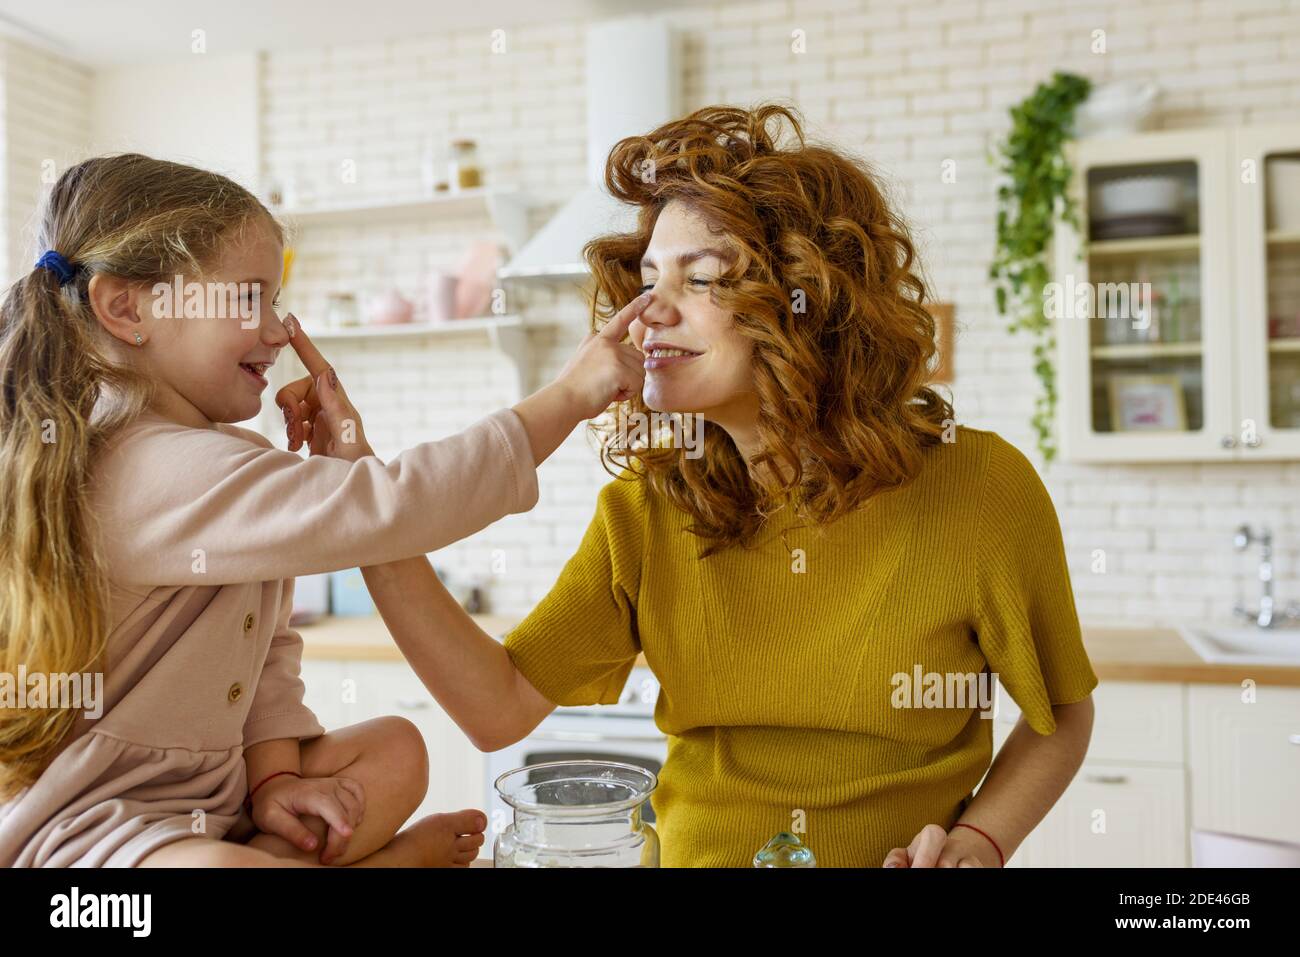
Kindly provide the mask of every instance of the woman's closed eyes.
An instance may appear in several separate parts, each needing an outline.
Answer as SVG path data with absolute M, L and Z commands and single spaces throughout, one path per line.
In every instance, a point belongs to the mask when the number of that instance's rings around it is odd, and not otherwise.
M 696 277 L 687 280 L 687 284 L 698 289 L 705 289 L 709 288 L 714 284 L 715 280 L 710 278 L 702 278 Z M 650 291 L 655 287 L 656 283 L 644 283 L 639 290 L 639 294 Z

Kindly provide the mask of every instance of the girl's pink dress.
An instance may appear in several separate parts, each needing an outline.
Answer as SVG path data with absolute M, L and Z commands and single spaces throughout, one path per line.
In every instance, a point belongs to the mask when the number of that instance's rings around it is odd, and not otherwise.
M 132 866 L 161 845 L 194 835 L 245 840 L 253 827 L 241 807 L 247 792 L 244 748 L 271 739 L 316 737 L 325 731 L 303 702 L 300 635 L 289 627 L 294 576 L 389 562 L 433 551 L 537 503 L 537 481 L 529 439 L 516 412 L 502 408 L 450 438 L 414 446 L 385 465 L 373 456 L 354 463 L 280 451 L 257 433 L 228 424 L 209 431 L 185 427 L 148 412 L 114 437 L 95 462 L 90 481 L 111 587 L 112 621 L 101 718 L 80 717 L 58 756 L 37 782 L 0 807 L 0 866 Z

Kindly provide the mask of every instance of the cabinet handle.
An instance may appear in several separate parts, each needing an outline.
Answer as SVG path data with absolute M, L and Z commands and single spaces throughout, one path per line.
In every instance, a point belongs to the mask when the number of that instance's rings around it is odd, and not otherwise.
M 1128 775 L 1123 775 L 1090 774 L 1086 776 L 1086 780 L 1091 783 L 1108 784 L 1123 784 L 1128 782 Z
M 1262 443 L 1262 439 L 1257 435 L 1248 440 L 1245 440 L 1243 444 L 1252 448 L 1258 448 Z
M 1288 736 L 1288 740 L 1290 744 L 1300 746 L 1300 734 L 1292 734 Z
M 407 710 L 418 710 L 430 708 L 430 703 L 427 698 L 407 697 L 398 697 L 397 704 L 400 709 Z
M 1231 449 L 1236 447 L 1237 441 L 1235 437 L 1231 434 L 1227 434 L 1222 437 L 1220 443 L 1222 448 L 1227 449 Z

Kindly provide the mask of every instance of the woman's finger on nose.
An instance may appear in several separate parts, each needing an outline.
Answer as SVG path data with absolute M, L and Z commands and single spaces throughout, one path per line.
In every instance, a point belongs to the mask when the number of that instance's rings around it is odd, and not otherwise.
M 316 376 L 328 367 L 328 363 L 314 344 L 307 335 L 294 315 L 290 313 L 285 317 L 284 324 L 290 336 L 290 344 L 293 348 L 311 376 Z

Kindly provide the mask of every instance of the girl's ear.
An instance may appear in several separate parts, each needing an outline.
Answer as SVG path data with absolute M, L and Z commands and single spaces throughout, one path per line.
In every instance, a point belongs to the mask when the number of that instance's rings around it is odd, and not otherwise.
M 136 338 L 144 339 L 146 327 L 138 313 L 140 287 L 122 278 L 106 274 L 95 274 L 89 281 L 87 288 L 89 304 L 100 324 L 114 337 L 133 347 L 143 343 Z

